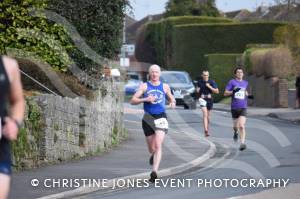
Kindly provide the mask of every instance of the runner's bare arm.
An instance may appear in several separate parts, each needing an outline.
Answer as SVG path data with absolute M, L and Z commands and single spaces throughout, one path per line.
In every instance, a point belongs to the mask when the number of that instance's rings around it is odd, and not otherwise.
M 5 124 L 3 127 L 3 134 L 7 139 L 12 141 L 17 139 L 19 128 L 24 116 L 25 104 L 21 82 L 20 74 L 18 65 L 16 61 L 15 60 L 8 57 L 3 57 L 3 60 L 6 71 L 7 72 L 10 84 L 9 101 L 9 106 L 10 104 L 9 111 L 9 116 L 4 118 L 5 122 Z
M 225 97 L 230 96 L 233 94 L 233 91 L 231 91 L 225 90 L 224 95 Z
M 208 87 L 213 93 L 218 94 L 219 94 L 219 89 L 217 88 L 215 88 L 210 85 L 208 85 Z
M 170 105 L 173 109 L 176 105 L 176 101 L 174 97 L 171 92 L 171 90 L 169 86 L 170 85 L 164 84 L 163 87 L 164 85 L 164 90 L 170 102 Z
M 18 63 L 13 59 L 9 58 L 6 58 L 6 62 L 7 66 L 9 66 L 11 70 L 8 72 L 10 73 L 12 78 L 10 78 L 11 82 L 9 99 L 10 105 L 10 117 L 20 123 L 23 121 L 25 108 L 25 103 L 22 86 Z
M 136 93 L 135 93 L 130 101 L 130 102 L 132 105 L 136 105 L 147 101 L 147 98 L 141 98 L 141 97 L 144 93 L 146 91 L 147 87 L 146 83 L 142 83 L 144 84 L 141 84 L 139 88 Z

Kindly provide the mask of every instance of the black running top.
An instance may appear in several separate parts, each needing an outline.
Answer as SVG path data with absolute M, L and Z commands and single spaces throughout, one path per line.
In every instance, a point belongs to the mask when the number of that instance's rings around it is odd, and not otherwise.
M 5 68 L 4 69 L 3 59 L 4 58 L 0 57 L 0 114 L 2 126 L 2 128 L 4 124 L 3 122 L 3 118 L 7 116 L 7 104 L 9 92 L 10 84 Z M 0 163 L 3 162 L 10 162 L 10 154 L 9 143 L 7 139 L 2 135 L 0 142 Z

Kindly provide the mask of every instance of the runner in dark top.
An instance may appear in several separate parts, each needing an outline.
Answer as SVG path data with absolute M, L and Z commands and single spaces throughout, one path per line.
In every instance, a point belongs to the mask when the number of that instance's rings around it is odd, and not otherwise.
M 198 94 L 199 92 L 200 99 L 199 97 L 200 106 L 202 110 L 203 114 L 203 120 L 204 132 L 206 137 L 209 136 L 209 125 L 210 121 L 211 111 L 213 107 L 213 100 L 212 95 L 213 93 L 218 94 L 219 92 L 219 88 L 218 90 L 217 85 L 214 80 L 209 79 L 209 72 L 207 71 L 203 71 L 202 74 L 202 80 L 199 80 L 198 82 L 197 89 Z
M 21 83 L 20 78 L 20 74 L 18 69 L 18 65 L 16 61 L 3 55 L 0 59 L 0 89 L 1 93 L 0 98 L 0 159 L 0 198 L 7 198 L 9 193 L 11 173 L 11 162 L 10 141 L 17 139 L 18 127 L 19 129 L 22 119 L 23 121 L 24 107 L 24 101 Z M 7 110 L 7 105 L 9 105 L 10 109 L 11 110 Z

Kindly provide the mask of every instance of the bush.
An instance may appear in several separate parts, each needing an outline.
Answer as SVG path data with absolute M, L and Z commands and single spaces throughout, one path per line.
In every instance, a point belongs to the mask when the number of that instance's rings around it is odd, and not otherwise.
M 214 99 L 215 101 L 219 101 L 224 98 L 223 93 L 227 84 L 229 80 L 233 78 L 233 72 L 236 65 L 240 63 L 242 54 L 208 54 L 204 56 L 207 60 L 207 68 L 210 73 L 210 78 L 216 81 L 217 84 L 220 91 L 220 94 L 216 95 L 214 95 Z
M 25 0 L 20 1 L 14 0 L 9 1 L 1 1 L 0 6 L 1 13 L 0 16 L 0 53 L 3 54 L 10 53 L 8 54 L 14 53 L 13 49 L 20 49 L 23 51 L 32 53 L 57 69 L 64 71 L 66 71 L 70 61 L 68 55 L 65 50 L 68 49 L 72 49 L 72 45 L 63 27 L 48 21 L 43 16 L 39 17 L 31 16 L 29 11 L 33 8 L 38 9 L 43 9 L 47 7 L 47 0 L 37 0 L 39 1 Z
M 252 53 L 250 55 L 250 62 L 252 67 L 251 68 L 252 73 L 250 74 L 254 74 L 259 77 L 259 76 L 263 76 L 265 72 L 264 67 L 265 67 L 264 58 L 265 60 L 265 55 L 268 51 L 268 49 L 253 49 Z
M 266 78 L 273 77 L 286 78 L 290 75 L 292 68 L 291 68 L 293 60 L 291 53 L 288 48 L 276 48 L 268 51 L 265 56 L 265 62 L 264 60 L 265 67 L 264 74 Z
M 251 71 L 250 74 L 254 74 L 259 77 L 260 76 L 264 76 L 265 78 L 276 77 L 282 78 L 286 78 L 292 73 L 292 69 L 293 59 L 291 53 L 288 48 L 278 47 L 278 48 L 260 49 L 251 49 L 247 52 L 251 52 L 246 55 L 244 53 L 244 56 L 249 56 L 250 62 L 245 64 L 249 65 L 247 66 L 248 72 Z
M 279 27 L 275 30 L 274 35 L 274 39 L 276 43 L 285 45 L 285 46 L 289 48 L 292 54 L 295 59 L 295 63 L 293 65 L 293 70 L 299 74 L 300 74 L 300 25 L 298 24 L 290 24 L 288 25 Z
M 283 25 L 282 23 L 270 22 L 258 22 L 256 23 L 246 23 L 208 24 L 186 25 L 175 26 L 172 38 L 172 58 L 170 64 L 177 69 L 183 69 L 191 73 L 192 75 L 202 70 L 205 63 L 206 63 L 204 55 L 214 53 L 242 53 L 248 43 L 273 43 L 273 31 L 278 27 Z M 184 69 L 183 66 L 187 66 Z
M 148 23 L 145 28 L 144 26 L 138 35 L 137 41 L 136 52 L 136 56 L 139 61 L 146 62 L 156 63 L 167 68 L 170 64 L 172 57 L 172 34 L 173 30 L 176 25 L 191 24 L 214 23 L 233 23 L 234 21 L 230 19 L 214 17 L 185 16 L 179 17 L 171 17 L 163 19 L 158 22 Z

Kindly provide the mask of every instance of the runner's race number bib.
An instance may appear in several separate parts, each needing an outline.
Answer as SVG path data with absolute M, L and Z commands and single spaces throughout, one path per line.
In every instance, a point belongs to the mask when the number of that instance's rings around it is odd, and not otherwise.
M 206 107 L 207 103 L 206 100 L 205 100 L 201 98 L 199 98 L 199 102 L 201 107 Z
M 241 99 L 241 100 L 245 99 L 245 90 L 241 90 L 243 89 L 240 90 L 234 94 L 234 98 L 237 99 Z
M 162 118 L 154 120 L 155 127 L 161 129 L 168 129 L 168 122 L 166 118 Z

